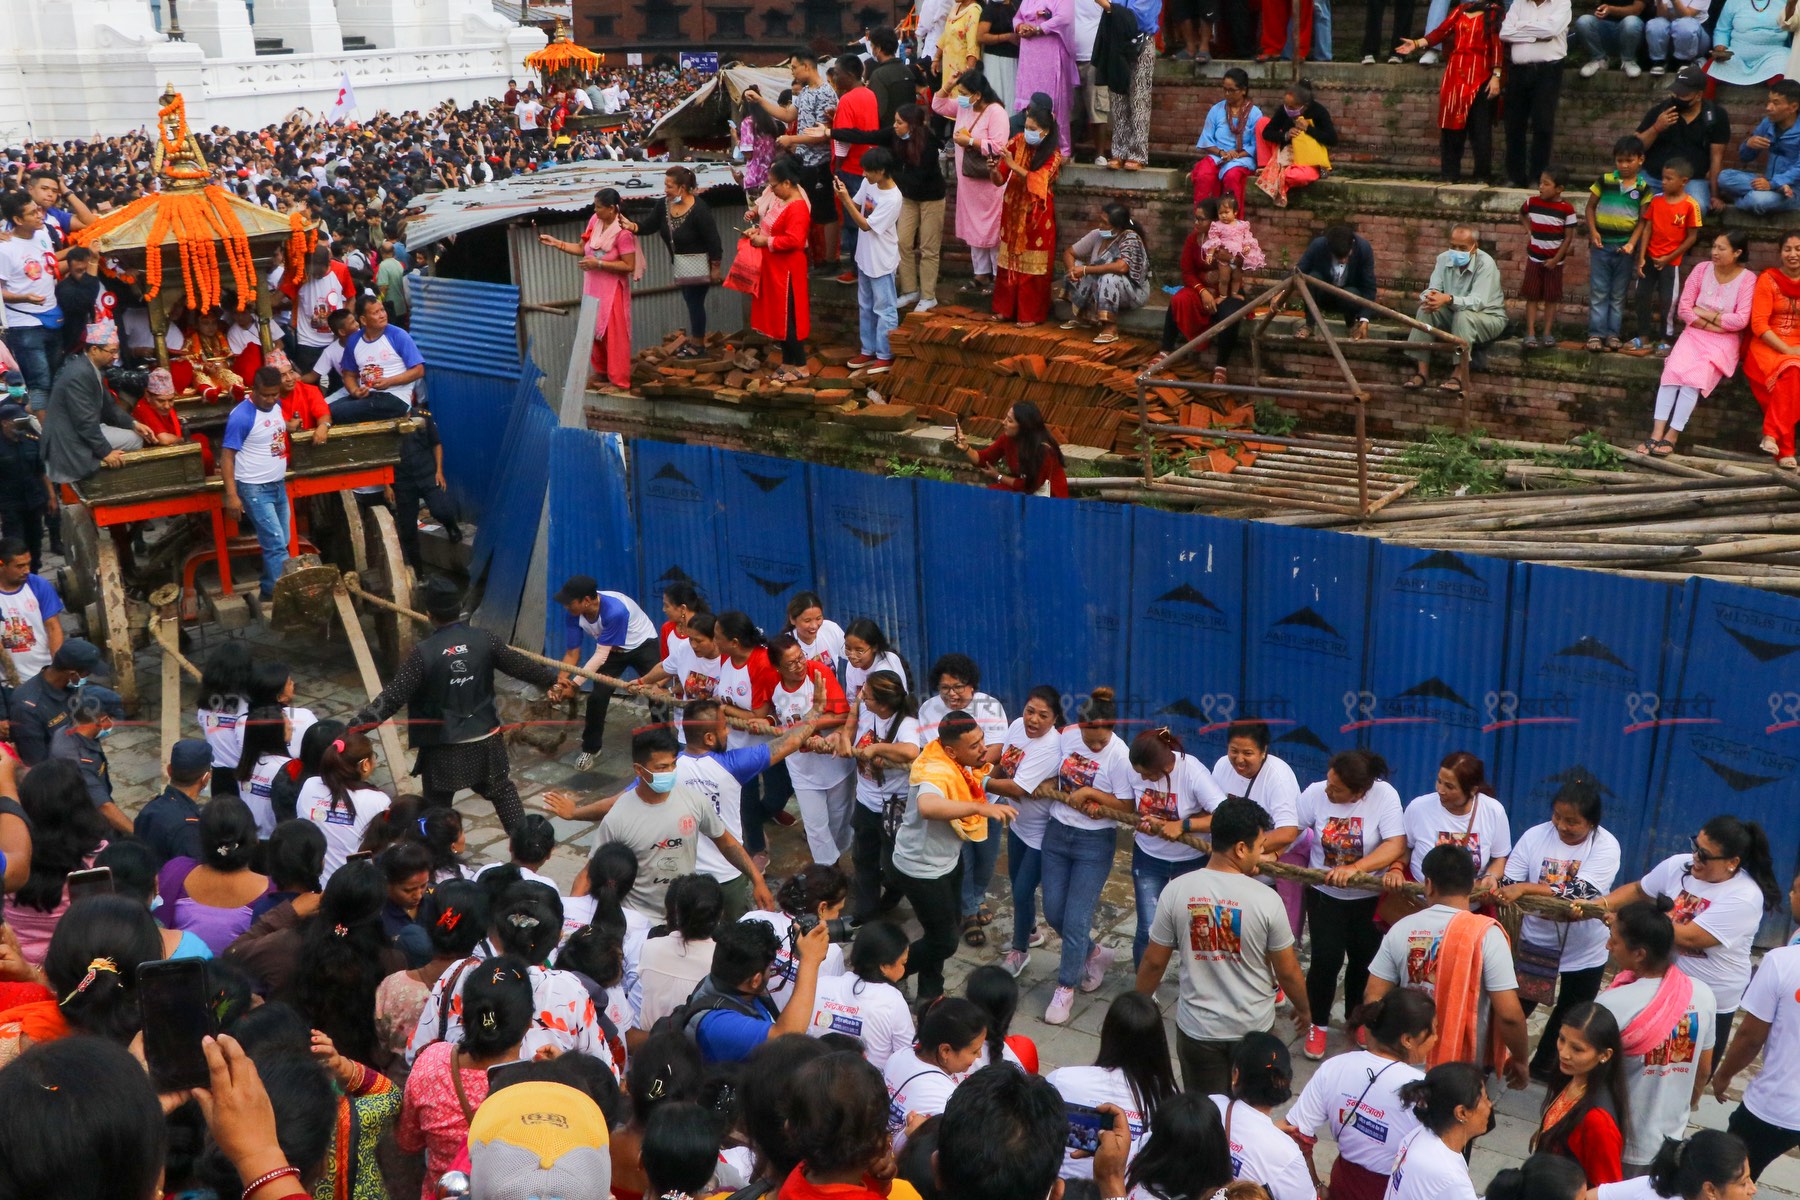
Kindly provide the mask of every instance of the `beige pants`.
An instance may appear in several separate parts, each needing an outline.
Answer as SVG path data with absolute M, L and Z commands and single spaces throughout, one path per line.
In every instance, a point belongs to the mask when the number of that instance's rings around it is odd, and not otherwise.
M 946 203 L 942 200 L 924 202 L 904 200 L 898 227 L 898 236 L 900 249 L 899 292 L 903 295 L 917 293 L 923 298 L 936 299 L 944 218 Z

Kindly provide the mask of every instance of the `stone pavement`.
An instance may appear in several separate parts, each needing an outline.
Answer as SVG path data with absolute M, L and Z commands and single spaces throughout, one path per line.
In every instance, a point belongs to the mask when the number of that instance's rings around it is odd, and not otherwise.
M 1053 988 L 1058 938 L 1045 926 L 1049 944 L 1036 950 L 1020 982 L 1022 992 L 1015 1032 L 1035 1039 L 1042 1069 L 1093 1062 L 1107 1002 L 1134 984 L 1128 961 L 1135 922 L 1129 873 L 1130 839 L 1122 831 L 1116 869 L 1102 897 L 1096 919 L 1102 941 L 1119 955 L 1101 990 L 1077 997 L 1071 1022 L 1062 1027 L 1047 1026 L 1040 1020 Z M 340 632 L 320 637 L 281 636 L 257 624 L 227 635 L 214 626 L 193 628 L 190 658 L 200 664 L 221 637 L 240 637 L 254 643 L 258 657 L 283 658 L 290 664 L 296 683 L 296 701 L 323 717 L 345 718 L 366 700 L 349 649 Z M 618 699 L 610 712 L 605 751 L 591 773 L 577 773 L 571 765 L 578 751 L 579 713 L 566 727 L 569 735 L 554 758 L 522 744 L 512 747 L 513 774 L 529 811 L 541 811 L 540 797 L 549 789 L 570 790 L 585 798 L 623 789 L 630 776 L 628 750 L 631 727 L 645 715 L 636 703 Z M 152 647 L 139 655 L 140 680 L 146 683 L 144 712 L 108 743 L 120 807 L 131 814 L 161 786 L 156 685 L 159 652 Z M 1481 1189 L 1497 1170 L 1523 1160 L 1543 1102 L 1543 1087 L 1535 1084 L 1523 1092 L 1501 1091 L 1493 1130 L 1475 1144 L 1471 1174 Z M 1000 960 L 1012 919 L 1003 858 L 990 893 L 995 919 L 984 948 L 961 946 L 945 972 L 952 992 L 973 968 Z M 457 803 L 464 815 L 470 857 L 477 862 L 507 859 L 505 836 L 488 804 L 467 793 Z M 560 844 L 545 871 L 565 887 L 583 863 L 591 824 L 555 820 Z M 783 877 L 809 861 L 801 829 L 770 826 L 771 876 Z M 1791 1155 L 1771 1165 L 1760 1187 L 1764 1195 L 1800 1197 L 1800 1160 Z M 1300 1036 L 1285 1005 L 1277 1016 L 1277 1032 L 1288 1038 L 1296 1073 L 1296 1094 L 1314 1067 L 1300 1052 Z M 1720 1105 L 1707 1096 L 1693 1118 L 1698 1126 L 1722 1128 L 1734 1105 Z M 1167 1015 L 1171 1047 L 1174 1036 L 1175 972 L 1172 967 L 1157 997 Z M 183 734 L 199 736 L 192 707 L 195 690 L 190 680 L 184 690 Z M 1321 1175 L 1328 1171 L 1334 1151 L 1328 1139 L 1316 1151 Z M 1334 1028 L 1330 1048 L 1334 1054 L 1350 1043 Z M 385 767 L 377 767 L 376 785 L 389 786 Z M 1533 1046 L 1543 1020 L 1532 1021 Z M 919 927 L 908 918 L 907 927 L 916 937 Z

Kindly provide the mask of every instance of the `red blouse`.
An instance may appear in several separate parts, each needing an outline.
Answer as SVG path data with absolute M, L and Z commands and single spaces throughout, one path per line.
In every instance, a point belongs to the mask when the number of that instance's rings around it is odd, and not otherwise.
M 989 466 L 1004 459 L 1009 474 L 989 487 L 996 490 L 1007 490 L 1025 494 L 1034 494 L 1048 481 L 1050 496 L 1057 498 L 1068 498 L 1068 482 L 1059 446 L 1046 451 L 1037 476 L 1030 479 L 1023 478 L 1019 462 L 1019 447 L 1009 436 L 1002 434 L 977 455 L 980 466 Z

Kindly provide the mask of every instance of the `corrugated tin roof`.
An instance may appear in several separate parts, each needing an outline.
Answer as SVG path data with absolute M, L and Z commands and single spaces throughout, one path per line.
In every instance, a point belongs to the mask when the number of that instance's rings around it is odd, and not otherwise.
M 572 4 L 539 3 L 532 0 L 528 5 L 530 22 L 535 25 L 549 23 L 559 18 L 567 23 L 573 23 Z M 491 0 L 494 13 L 515 24 L 519 23 L 521 16 L 521 5 L 503 0 Z
M 426 205 L 424 213 L 407 224 L 406 243 L 409 249 L 425 247 L 466 231 L 543 211 L 576 212 L 592 206 L 594 193 L 605 186 L 617 189 L 625 199 L 649 199 L 661 196 L 667 163 L 594 161 L 563 165 L 515 175 L 505 180 L 462 191 L 440 192 Z M 716 162 L 685 162 L 695 172 L 700 190 L 737 184 L 728 164 Z

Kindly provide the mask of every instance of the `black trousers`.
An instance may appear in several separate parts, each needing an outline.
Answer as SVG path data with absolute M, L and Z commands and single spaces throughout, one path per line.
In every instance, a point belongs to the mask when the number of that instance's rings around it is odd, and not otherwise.
M 1222 367 L 1227 366 L 1237 347 L 1241 323 L 1224 330 L 1211 343 L 1215 351 L 1217 364 Z M 1165 315 L 1161 349 L 1171 351 L 1180 347 L 1185 341 L 1175 323 L 1171 309 Z M 1219 301 L 1214 317 L 1215 324 L 1242 308 L 1245 302 L 1235 297 L 1229 297 Z
M 1219 7 L 1219 23 L 1223 25 L 1229 37 L 1233 57 L 1246 59 L 1255 57 L 1259 47 L 1258 34 L 1260 5 L 1253 5 L 1250 0 L 1223 0 Z
M 764 824 L 785 809 L 795 793 L 787 763 L 781 762 L 773 765 L 742 787 L 740 801 L 744 832 L 743 843 L 750 853 L 762 853 L 767 850 Z
M 422 783 L 421 791 L 426 807 L 451 807 L 457 791 L 467 788 L 491 802 L 504 828 L 509 834 L 524 816 L 522 801 L 511 777 L 504 736 L 496 734 L 473 742 L 433 745 L 419 749 L 416 767 Z
M 395 503 L 394 510 L 398 535 L 405 560 L 416 571 L 420 565 L 420 547 L 418 516 L 422 506 L 428 509 L 434 518 L 452 533 L 459 532 L 455 505 L 446 490 L 437 486 L 434 480 L 424 487 L 414 480 L 404 480 L 397 477 L 393 487 Z
M 933 879 L 916 879 L 901 873 L 898 878 L 899 889 L 910 903 L 922 927 L 922 935 L 910 946 L 907 973 L 918 977 L 917 999 L 922 1002 L 934 999 L 944 992 L 943 963 L 955 953 L 958 941 L 962 865 L 960 858 L 955 867 L 946 875 Z
M 1668 317 L 1674 310 L 1676 302 L 1676 284 L 1679 268 L 1672 266 L 1658 266 L 1646 258 L 1642 276 L 1637 282 L 1635 299 L 1636 311 L 1636 335 L 1649 343 L 1674 339 L 1666 333 Z M 1658 319 L 1659 310 L 1663 319 Z
M 1728 1130 L 1743 1140 L 1748 1148 L 1748 1163 L 1752 1179 L 1757 1179 L 1769 1164 L 1800 1144 L 1800 1131 L 1786 1129 L 1769 1123 L 1751 1113 L 1741 1104 L 1728 1118 Z
M 1181 1073 L 1183 1090 L 1203 1095 L 1228 1094 L 1232 1075 L 1232 1054 L 1238 1040 L 1202 1040 L 1193 1038 L 1178 1029 L 1176 1033 L 1176 1054 Z
M 1440 129 L 1441 177 L 1445 182 L 1459 182 L 1462 177 L 1462 163 L 1465 144 L 1472 150 L 1472 177 L 1479 182 L 1490 182 L 1492 172 L 1492 123 L 1494 103 L 1484 90 L 1472 102 L 1463 130 Z
M 697 341 L 705 338 L 707 331 L 706 301 L 711 289 L 711 284 L 682 284 L 680 291 L 688 312 L 689 320 L 688 334 Z
M 1563 62 L 1511 64 L 1504 92 L 1505 166 L 1506 177 L 1513 187 L 1535 188 L 1539 177 L 1549 164 L 1553 140 L 1555 117 L 1562 85 Z
M 1598 994 L 1605 968 L 1605 964 L 1588 969 L 1562 972 L 1559 979 L 1555 1001 L 1548 1015 L 1543 1033 L 1530 1061 L 1530 1068 L 1533 1073 L 1554 1075 L 1560 1078 L 1556 1048 L 1558 1033 L 1568 1011 L 1578 1005 L 1592 1001 Z M 1535 1003 L 1526 1002 L 1521 1005 L 1528 1017 L 1535 1009 Z
M 1320 1026 L 1328 1024 L 1341 968 L 1344 975 L 1344 1012 L 1346 1017 L 1361 1004 L 1371 962 L 1380 945 L 1381 935 L 1374 922 L 1379 896 L 1345 901 L 1311 888 L 1306 893 L 1307 920 L 1312 939 L 1312 955 L 1307 974 L 1307 988 L 1313 1023 Z
M 640 678 L 661 663 L 660 645 L 657 640 L 651 639 L 629 649 L 616 649 L 599 668 L 602 673 L 623 679 L 625 669 L 629 668 Z M 614 691 L 612 687 L 595 682 L 589 697 L 581 743 L 584 753 L 597 753 L 602 749 L 607 712 Z
M 859 923 L 876 919 L 881 909 L 883 892 L 892 872 L 893 841 L 884 833 L 882 815 L 853 800 L 852 817 L 852 875 L 851 912 Z
M 7 537 L 17 537 L 25 542 L 30 551 L 31 569 L 34 573 L 41 568 L 41 553 L 47 510 L 45 506 L 0 509 L 0 531 Z
M 1414 0 L 1392 0 L 1393 22 L 1393 36 L 1384 40 L 1382 34 L 1385 12 L 1389 6 L 1389 0 L 1369 0 L 1366 15 L 1362 55 L 1383 59 L 1394 53 L 1399 41 L 1412 35 Z

